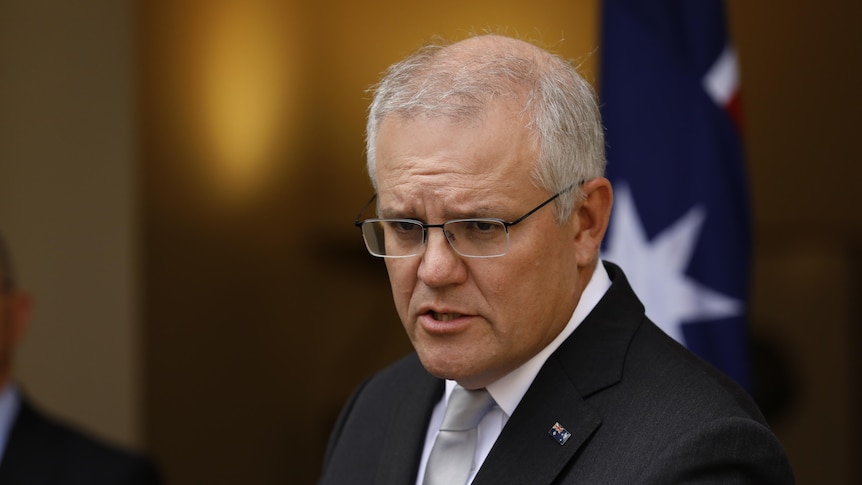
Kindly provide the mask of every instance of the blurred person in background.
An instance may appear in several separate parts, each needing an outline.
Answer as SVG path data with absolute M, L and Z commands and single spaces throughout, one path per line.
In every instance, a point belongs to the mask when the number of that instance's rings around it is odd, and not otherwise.
M 0 485 L 153 485 L 161 482 L 155 466 L 148 458 L 97 439 L 74 427 L 47 416 L 37 409 L 13 379 L 13 353 L 27 330 L 32 304 L 30 295 L 17 286 L 10 253 L 2 234 L 0 234 Z

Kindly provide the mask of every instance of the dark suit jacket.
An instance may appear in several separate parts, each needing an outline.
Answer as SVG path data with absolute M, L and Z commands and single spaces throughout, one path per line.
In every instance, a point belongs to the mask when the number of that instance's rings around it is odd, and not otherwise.
M 0 485 L 150 485 L 159 483 L 158 474 L 153 464 L 143 457 L 106 444 L 68 426 L 48 418 L 35 409 L 26 399 L 22 399 L 18 414 L 14 422 L 0 465 Z
M 613 283 L 609 291 L 570 337 L 548 359 L 499 436 L 473 483 L 482 485 L 731 483 L 782 484 L 794 483 L 785 453 L 749 396 L 734 383 L 676 343 L 645 317 L 644 309 L 617 266 L 606 264 Z M 321 484 L 349 484 L 402 485 L 415 483 L 430 414 L 443 393 L 443 382 L 428 374 L 412 354 L 368 380 L 356 391 L 338 419 L 327 450 Z M 573 435 L 562 446 L 548 432 L 557 421 Z

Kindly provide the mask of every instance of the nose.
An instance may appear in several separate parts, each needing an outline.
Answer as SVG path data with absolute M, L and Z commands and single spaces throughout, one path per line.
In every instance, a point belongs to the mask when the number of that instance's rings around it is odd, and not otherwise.
M 442 287 L 463 282 L 466 278 L 467 269 L 461 256 L 456 253 L 447 240 L 441 228 L 429 228 L 424 250 L 418 270 L 418 278 L 429 287 Z

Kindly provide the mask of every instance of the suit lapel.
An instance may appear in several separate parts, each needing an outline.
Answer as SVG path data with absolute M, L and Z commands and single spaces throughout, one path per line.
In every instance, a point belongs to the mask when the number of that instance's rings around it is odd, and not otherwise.
M 429 422 L 434 406 L 442 397 L 444 390 L 444 381 L 433 377 L 423 370 L 420 376 L 409 381 L 401 391 L 400 400 L 394 411 L 386 436 L 381 455 L 380 467 L 378 470 L 376 484 L 401 485 L 415 482 Z
M 549 357 L 501 433 L 473 483 L 477 485 L 487 485 L 501 483 L 527 483 L 539 485 L 552 483 L 568 463 L 575 458 L 577 451 L 588 443 L 590 437 L 601 424 L 602 416 L 586 401 L 591 396 L 620 382 L 628 345 L 644 317 L 643 307 L 634 294 L 621 271 L 615 265 L 605 264 L 613 282 L 611 287 L 599 303 L 568 339 Z M 550 431 L 557 422 L 572 435 L 562 445 L 550 435 Z
M 550 483 L 601 423 L 599 415 L 584 402 L 576 388 L 570 383 L 558 361 L 550 358 L 508 421 L 473 483 L 475 485 L 506 483 L 520 483 L 541 484 Z M 557 422 L 571 434 L 562 446 L 549 432 Z

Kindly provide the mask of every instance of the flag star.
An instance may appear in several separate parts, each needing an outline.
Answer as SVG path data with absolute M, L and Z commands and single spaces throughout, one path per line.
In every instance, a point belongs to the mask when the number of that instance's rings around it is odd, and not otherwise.
M 706 287 L 685 274 L 707 215 L 703 206 L 695 205 L 678 220 L 655 236 L 651 242 L 647 240 L 645 231 L 638 215 L 630 189 L 625 184 L 618 184 L 615 190 L 615 205 L 610 227 L 611 231 L 602 258 L 620 265 L 626 273 L 632 287 L 643 303 L 648 316 L 668 334 L 680 343 L 684 343 L 682 325 L 689 322 L 724 318 L 740 315 L 743 309 L 742 302 Z

